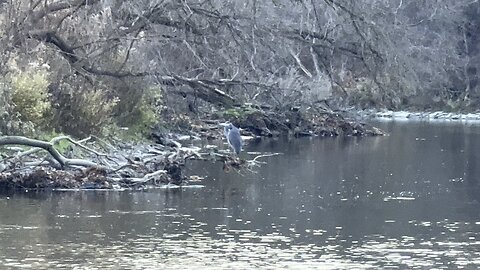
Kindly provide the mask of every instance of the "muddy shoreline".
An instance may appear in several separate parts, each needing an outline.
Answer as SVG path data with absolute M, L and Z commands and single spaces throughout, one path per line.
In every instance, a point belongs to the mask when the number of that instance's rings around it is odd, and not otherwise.
M 109 151 L 103 156 L 96 156 L 91 153 L 80 155 L 84 159 L 101 164 L 101 166 L 81 167 L 76 166 L 66 167 L 58 167 L 50 160 L 34 166 L 29 165 L 35 161 L 49 159 L 45 153 L 37 153 L 24 158 L 15 158 L 21 155 L 15 147 L 4 146 L 0 170 L 0 190 L 88 190 L 141 189 L 168 185 L 177 186 L 188 185 L 193 181 L 184 175 L 184 170 L 188 160 L 192 159 L 218 162 L 225 171 L 244 169 L 255 162 L 239 159 L 224 150 L 206 147 L 202 148 L 190 146 L 193 140 L 223 140 L 223 129 L 219 124 L 226 121 L 230 121 L 241 129 L 242 136 L 248 137 L 309 136 L 380 136 L 385 134 L 379 129 L 356 120 L 348 119 L 338 113 L 330 112 L 314 113 L 307 113 L 292 109 L 281 114 L 256 110 L 232 116 L 211 115 L 205 120 L 192 120 L 186 128 L 179 129 L 174 133 L 161 129 L 153 129 L 150 137 L 151 143 L 136 144 L 125 142 L 112 143 Z M 88 144 L 88 148 L 101 149 L 95 141 Z M 70 149 L 68 155 L 74 155 L 79 153 L 78 149 Z

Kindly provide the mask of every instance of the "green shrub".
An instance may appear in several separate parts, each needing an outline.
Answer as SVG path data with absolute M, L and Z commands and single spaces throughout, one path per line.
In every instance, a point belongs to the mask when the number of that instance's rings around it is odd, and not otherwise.
M 158 123 L 160 120 L 161 111 L 165 108 L 162 102 L 162 90 L 157 87 L 150 87 L 143 91 L 141 96 L 137 101 L 136 99 L 137 104 L 131 104 L 132 110 L 126 114 L 125 112 L 118 118 L 120 126 L 128 128 L 128 133 L 132 134 L 138 134 L 145 135 L 151 132 L 152 126 Z M 118 106 L 122 106 L 120 102 Z
M 224 118 L 237 118 L 241 116 L 242 115 L 242 111 L 239 109 L 235 108 L 232 108 L 228 109 L 223 112 Z
M 0 84 L 0 135 L 13 135 L 24 134 L 31 129 L 31 123 L 26 127 L 23 122 L 19 119 L 19 113 L 13 112 L 13 108 L 10 95 L 11 91 L 9 84 L 2 81 Z
M 118 98 L 109 98 L 106 94 L 108 91 L 100 87 L 96 89 L 87 88 L 84 83 L 80 85 L 76 84 L 74 85 L 64 82 L 56 86 L 52 98 L 54 106 L 54 124 L 57 130 L 78 137 L 87 136 L 91 134 L 97 135 L 101 135 L 106 128 L 113 123 L 112 113 L 113 109 L 118 102 Z
M 255 113 L 259 111 L 259 109 L 248 103 L 244 103 L 240 108 L 234 108 L 226 109 L 223 113 L 223 117 L 226 119 L 234 119 L 243 118 L 251 114 Z
M 48 72 L 44 70 L 31 70 L 23 72 L 17 72 L 10 75 L 11 99 L 13 104 L 12 113 L 18 113 L 20 119 L 24 122 L 31 122 L 36 127 L 41 127 L 45 125 L 48 120 L 47 119 L 51 112 L 51 105 L 48 99 L 48 86 L 49 82 L 48 77 Z

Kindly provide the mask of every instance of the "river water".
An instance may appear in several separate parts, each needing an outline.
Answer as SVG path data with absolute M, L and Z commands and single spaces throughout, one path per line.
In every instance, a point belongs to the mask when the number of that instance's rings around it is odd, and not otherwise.
M 391 122 L 378 124 L 389 132 L 391 136 L 368 138 L 312 138 L 267 140 L 249 143 L 246 151 L 280 152 L 284 155 L 264 158 L 268 163 L 252 172 L 224 172 L 219 164 L 204 162 L 193 164 L 190 174 L 207 175 L 204 180 L 188 188 L 141 191 L 77 192 L 33 192 L 0 195 L 0 268 L 67 269 L 272 269 L 288 268 L 299 269 L 376 269 L 380 268 L 435 269 L 460 268 L 475 269 L 480 267 L 480 158 L 480 124 Z

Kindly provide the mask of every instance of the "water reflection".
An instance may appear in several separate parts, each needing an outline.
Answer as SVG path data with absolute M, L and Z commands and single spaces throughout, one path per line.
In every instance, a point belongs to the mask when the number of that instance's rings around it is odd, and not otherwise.
M 400 267 L 405 268 L 476 268 L 480 266 L 479 172 L 476 143 L 480 138 L 480 126 L 413 123 L 383 123 L 392 135 L 386 137 L 368 138 L 309 138 L 294 140 L 283 139 L 260 141 L 249 145 L 246 151 L 281 152 L 285 155 L 267 158 L 268 164 L 260 168 L 256 174 L 246 172 L 226 174 L 218 164 L 195 163 L 191 173 L 209 175 L 203 182 L 204 188 L 188 188 L 180 190 L 155 190 L 140 192 L 82 192 L 5 194 L 0 197 L 0 265 L 7 267 L 60 268 L 91 268 L 182 269 L 193 268 L 216 269 L 286 268 L 317 269 Z

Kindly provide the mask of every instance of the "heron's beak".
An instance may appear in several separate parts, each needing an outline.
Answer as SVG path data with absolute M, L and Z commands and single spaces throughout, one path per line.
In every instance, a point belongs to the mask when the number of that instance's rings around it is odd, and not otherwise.
M 219 123 L 220 126 L 225 127 L 229 125 L 229 123 L 227 122 L 223 123 Z

